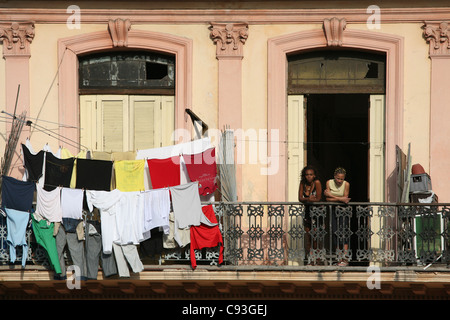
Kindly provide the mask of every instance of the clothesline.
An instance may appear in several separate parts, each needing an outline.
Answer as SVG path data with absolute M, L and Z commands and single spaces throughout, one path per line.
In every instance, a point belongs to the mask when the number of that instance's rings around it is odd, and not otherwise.
M 126 160 L 120 161 L 87 159 L 81 158 L 58 158 L 50 151 L 41 150 L 36 154 L 25 145 L 22 145 L 25 167 L 28 174 L 28 181 L 17 181 L 16 183 L 27 183 L 33 186 L 33 191 L 37 191 L 36 210 L 38 216 L 33 215 L 33 229 L 38 235 L 44 232 L 45 226 L 38 217 L 43 216 L 56 223 L 62 219 L 59 207 L 62 195 L 70 191 L 84 196 L 88 206 L 88 212 L 92 212 L 94 207 L 99 209 L 105 253 L 112 253 L 114 247 L 117 262 L 121 260 L 119 251 L 125 250 L 126 245 L 133 253 L 128 252 L 125 256 L 134 256 L 137 264 L 132 271 L 139 272 L 140 268 L 138 261 L 136 249 L 127 245 L 137 245 L 150 238 L 142 233 L 129 233 L 142 223 L 143 206 L 138 204 L 139 200 L 163 192 L 169 195 L 167 204 L 171 203 L 174 214 L 174 231 L 173 235 L 180 248 L 190 243 L 190 238 L 197 239 L 191 250 L 202 247 L 206 243 L 201 241 L 203 232 L 214 234 L 215 241 L 222 243 L 218 225 L 205 218 L 203 211 L 204 206 L 200 200 L 200 194 L 203 184 L 191 177 L 184 177 L 185 181 L 181 180 L 181 160 L 175 163 L 168 159 Z M 129 192 L 121 191 L 119 187 L 111 190 L 112 175 L 115 171 L 115 179 L 121 178 L 113 164 L 140 163 L 140 178 L 144 172 L 142 164 L 147 163 L 149 168 L 153 168 L 152 160 L 156 166 L 157 176 L 150 173 L 152 189 Z M 80 182 L 79 169 L 83 170 L 83 165 L 99 164 L 104 165 L 103 170 L 109 174 L 101 178 L 106 181 L 104 190 L 94 190 L 87 186 L 71 188 L 69 183 L 52 182 L 54 178 L 59 178 L 57 169 L 63 167 L 66 179 L 76 176 L 76 183 Z M 91 172 L 84 176 L 93 181 L 98 181 L 101 174 L 97 167 Z M 203 169 L 213 168 L 214 185 L 209 189 L 207 195 L 215 191 L 215 179 L 217 174 L 214 163 L 212 166 L 204 166 Z M 170 185 L 164 181 L 171 171 L 176 180 Z M 39 160 L 32 166 L 25 160 L 29 157 Z M 189 168 L 185 167 L 186 173 L 193 173 L 196 165 Z M 191 257 L 191 265 L 195 268 L 195 252 Z M 190 236 L 179 230 L 193 230 Z M 49 187 L 53 186 L 53 190 L 44 190 L 45 186 Z M 126 274 L 122 263 L 122 269 L 119 273 Z M 214 229 L 205 228 L 200 225 L 205 225 Z M 163 167 L 169 163 L 170 168 Z M 164 187 L 158 188 L 158 183 Z M 48 216 L 43 212 L 49 212 Z M 76 166 L 69 167 L 75 164 L 76 159 Z M 199 230 L 194 229 L 198 226 Z
M 86 150 L 89 148 L 74 140 L 66 137 L 58 133 L 52 131 L 52 129 L 49 129 L 35 123 L 29 120 L 25 120 L 27 121 L 23 121 L 24 125 L 28 126 L 35 129 L 40 132 L 46 134 L 51 137 L 57 139 L 70 146 L 77 148 L 81 147 L 82 148 Z M 14 115 L 12 115 L 2 110 L 1 113 L 3 113 L 16 120 L 18 121 L 21 119 L 14 118 Z M 4 119 L 8 119 L 5 116 Z M 64 125 L 64 126 L 69 127 L 69 126 Z M 75 128 L 77 127 L 72 127 Z
M 111 190 L 114 186 L 123 191 L 137 191 L 153 189 L 160 187 L 168 187 L 192 181 L 198 181 L 201 194 L 208 194 L 214 192 L 217 188 L 217 172 L 214 147 L 192 155 L 178 156 L 162 159 L 155 159 L 146 156 L 139 160 L 137 155 L 128 154 L 122 159 L 118 152 L 119 160 L 103 160 L 89 157 L 85 154 L 73 157 L 70 153 L 61 154 L 64 150 L 59 150 L 58 154 L 54 154 L 51 150 L 45 149 L 35 153 L 30 142 L 27 138 L 26 144 L 22 144 L 22 153 L 25 170 L 24 179 L 35 182 L 40 181 L 48 188 L 60 186 L 79 188 L 94 185 L 89 181 L 96 176 L 94 187 L 85 187 L 89 189 Z M 145 181 L 148 175 L 149 181 Z

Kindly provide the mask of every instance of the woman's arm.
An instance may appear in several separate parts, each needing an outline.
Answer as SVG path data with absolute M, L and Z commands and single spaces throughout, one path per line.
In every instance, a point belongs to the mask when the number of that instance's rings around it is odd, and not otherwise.
M 320 181 L 319 180 L 315 180 L 315 187 L 316 193 L 315 195 L 310 197 L 309 200 L 313 202 L 321 201 L 322 197 L 322 186 Z
M 326 200 L 327 201 L 336 201 L 336 199 L 332 194 L 331 196 L 329 184 L 329 179 L 326 183 L 326 190 L 325 188 L 324 193 Z
M 298 198 L 299 202 L 304 202 L 308 200 L 310 198 L 307 198 L 303 197 L 304 189 L 303 189 L 304 187 L 302 183 L 300 183 L 299 188 Z
M 348 198 L 349 194 L 350 185 L 347 181 L 346 183 L 344 193 L 344 197 L 347 198 Z
M 327 188 L 324 192 L 324 193 L 326 197 L 326 201 L 333 202 L 342 202 L 347 203 L 352 199 L 348 197 L 349 193 L 349 184 L 346 180 L 344 183 L 346 184 L 344 191 L 344 196 L 340 197 L 338 197 L 331 195 L 329 188 L 329 185 L 327 180 Z

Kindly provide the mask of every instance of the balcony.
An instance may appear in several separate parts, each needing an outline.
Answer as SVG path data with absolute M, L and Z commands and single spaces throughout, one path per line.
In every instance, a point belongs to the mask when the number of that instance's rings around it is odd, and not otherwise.
M 143 294 L 147 297 L 170 297 L 184 295 L 212 298 L 236 298 L 246 292 L 244 297 L 277 298 L 295 297 L 328 297 L 332 294 L 374 297 L 382 299 L 401 295 L 437 298 L 447 297 L 450 292 L 450 279 L 449 230 L 450 204 L 437 203 L 429 204 L 353 203 L 346 205 L 335 203 L 317 203 L 308 207 L 300 203 L 278 202 L 239 202 L 233 203 L 215 202 L 215 210 L 224 242 L 224 264 L 218 265 L 219 248 L 196 250 L 197 270 L 190 268 L 189 248 L 165 249 L 161 255 L 141 258 L 145 268 L 141 273 L 133 274 L 128 278 L 105 277 L 100 270 L 97 280 L 82 281 L 85 289 L 78 292 L 83 298 L 93 294 L 109 294 L 113 292 L 125 294 Z M 6 241 L 6 219 L 2 216 L 0 228 L 0 261 L 1 297 L 7 298 L 13 294 L 19 297 L 23 294 L 39 296 L 43 291 L 53 297 L 55 291 L 71 296 L 63 281 L 55 281 L 49 268 L 45 250 L 34 242 L 31 230 L 27 233 L 29 248 L 25 270 L 20 267 L 21 251 L 19 247 L 16 264 L 9 263 L 9 250 Z M 381 286 L 376 290 L 368 289 L 368 270 L 379 271 Z M 342 261 L 348 262 L 347 266 L 337 265 Z M 72 264 L 68 255 L 66 266 Z
M 252 265 L 312 267 L 311 266 L 331 267 L 340 261 L 347 261 L 351 267 L 375 265 L 387 267 L 397 267 L 404 266 L 417 267 L 446 266 L 449 262 L 448 243 L 449 208 L 448 204 L 409 204 L 369 203 L 351 203 L 347 205 L 332 203 L 318 203 L 308 206 L 297 203 L 248 203 L 222 203 L 217 207 L 223 219 L 226 258 L 229 263 L 239 266 Z

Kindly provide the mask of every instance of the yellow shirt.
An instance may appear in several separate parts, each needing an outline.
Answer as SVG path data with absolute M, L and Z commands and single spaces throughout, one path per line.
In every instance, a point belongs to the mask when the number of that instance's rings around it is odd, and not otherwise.
M 124 192 L 137 191 L 141 191 L 145 190 L 144 181 L 144 176 L 145 160 L 121 160 L 119 161 L 115 161 L 114 165 L 116 188 Z

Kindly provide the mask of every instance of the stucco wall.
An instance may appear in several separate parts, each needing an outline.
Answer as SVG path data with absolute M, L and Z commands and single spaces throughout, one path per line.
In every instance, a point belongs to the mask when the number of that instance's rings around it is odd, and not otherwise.
M 255 164 L 248 152 L 252 136 L 244 136 L 247 153 L 244 158 L 242 182 L 243 186 L 242 200 L 254 201 L 267 199 L 267 176 L 261 173 L 261 169 L 265 167 L 265 158 L 261 157 L 260 142 L 272 137 L 264 135 L 261 130 L 267 128 L 267 42 L 270 38 L 296 32 L 323 28 L 320 23 L 308 24 L 250 24 L 248 39 L 243 47 L 244 55 L 242 62 L 242 128 L 246 133 L 254 132 L 258 142 L 256 146 L 258 153 Z M 404 40 L 404 79 L 403 120 L 404 120 L 402 149 L 406 151 L 409 142 L 411 142 L 413 163 L 421 163 L 425 170 L 429 170 L 430 72 L 430 62 L 428 56 L 428 45 L 422 37 L 421 23 L 381 24 L 381 29 L 371 31 L 402 36 Z M 58 120 L 58 68 L 57 43 L 59 39 L 107 29 L 107 24 L 82 24 L 81 29 L 70 29 L 64 24 L 41 24 L 35 24 L 35 37 L 31 45 L 30 72 L 30 117 L 40 125 L 57 133 Z M 182 23 L 172 24 L 133 24 L 131 29 L 161 32 L 188 38 L 193 41 L 192 100 L 191 108 L 207 123 L 212 133 L 223 128 L 218 128 L 218 62 L 215 55 L 216 48 L 209 36 L 208 24 Z M 54 151 L 59 147 L 59 141 L 33 129 L 31 136 L 33 146 L 38 149 L 48 142 Z M 0 61 L 0 95 L 4 96 L 5 81 L 4 72 L 5 60 Z M 367 30 L 367 26 L 363 24 L 349 23 L 346 30 Z M 1 135 L 5 134 L 4 123 L 0 125 Z

